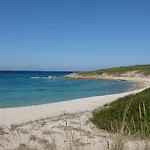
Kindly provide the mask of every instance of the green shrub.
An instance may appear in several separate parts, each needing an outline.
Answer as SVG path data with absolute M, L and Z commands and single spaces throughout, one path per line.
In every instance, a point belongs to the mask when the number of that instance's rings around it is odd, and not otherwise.
M 143 73 L 145 75 L 150 75 L 150 64 L 146 65 L 140 65 L 130 66 L 126 66 L 111 68 L 104 69 L 92 71 L 81 72 L 78 74 L 83 75 L 100 75 L 104 73 L 108 74 L 109 75 L 118 75 L 123 74 L 128 72 L 137 71 L 139 73 Z
M 111 103 L 102 109 L 100 110 L 96 110 L 93 112 L 93 116 L 91 120 L 92 122 L 100 128 L 106 130 L 110 132 L 122 132 L 127 135 L 131 135 L 142 138 L 149 137 L 150 137 L 150 88 L 149 88 L 140 93 L 132 95 L 127 96 L 119 99 Z

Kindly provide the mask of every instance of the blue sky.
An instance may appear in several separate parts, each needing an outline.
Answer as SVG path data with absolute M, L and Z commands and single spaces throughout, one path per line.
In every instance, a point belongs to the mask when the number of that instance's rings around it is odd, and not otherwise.
M 150 63 L 150 0 L 73 0 L 28 0 L 23 1 L 19 0 L 7 0 L 5 1 L 0 1 L 0 69 L 3 70 L 89 70 L 123 65 L 146 64 Z

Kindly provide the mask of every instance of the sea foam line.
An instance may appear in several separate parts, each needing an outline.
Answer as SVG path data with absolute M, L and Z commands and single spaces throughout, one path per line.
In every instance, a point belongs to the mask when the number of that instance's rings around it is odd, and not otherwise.
M 37 79 L 41 78 L 46 79 L 51 79 L 56 77 L 51 76 L 45 77 L 34 76 L 36 77 L 31 77 L 31 79 Z

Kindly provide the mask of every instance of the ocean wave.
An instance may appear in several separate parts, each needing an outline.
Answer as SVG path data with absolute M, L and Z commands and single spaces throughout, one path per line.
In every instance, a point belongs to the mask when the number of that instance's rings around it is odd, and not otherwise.
M 37 79 L 41 77 L 39 77 L 31 77 L 31 79 Z
M 44 77 L 34 76 L 36 77 L 31 77 L 31 79 L 41 79 L 39 78 L 46 79 L 55 79 L 57 78 L 52 76 Z

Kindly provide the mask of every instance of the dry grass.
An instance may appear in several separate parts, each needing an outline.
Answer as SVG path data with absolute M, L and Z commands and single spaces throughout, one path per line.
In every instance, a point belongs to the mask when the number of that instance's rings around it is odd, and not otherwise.
M 46 139 L 42 138 L 38 138 L 38 142 L 41 144 L 42 144 L 46 145 L 49 141 Z
M 28 131 L 24 129 L 19 129 L 18 132 L 22 134 L 29 134 L 29 131 Z
M 35 148 L 31 148 L 27 145 L 23 143 L 21 144 L 19 144 L 19 146 L 13 150 L 38 150 Z
M 89 129 L 93 131 L 90 131 L 86 130 L 83 125 L 89 126 L 89 124 L 87 124 L 87 120 L 83 123 L 79 116 L 74 115 L 76 120 L 74 120 L 74 118 L 67 114 L 67 116 L 62 115 L 62 119 L 60 116 L 59 118 L 61 119 L 56 118 L 52 118 L 47 120 L 46 119 L 42 120 L 39 120 L 30 124 L 29 123 L 25 126 L 23 126 L 11 125 L 10 130 L 6 127 L 0 128 L 0 133 L 3 133 L 3 139 L 6 131 L 10 133 L 14 140 L 15 139 L 19 139 L 17 144 L 9 149 L 16 150 L 68 150 L 121 150 L 130 150 L 127 145 L 128 141 L 130 146 L 130 140 L 125 136 L 121 133 L 125 130 L 119 130 L 121 131 L 110 138 L 104 134 L 98 134 L 99 130 L 97 128 L 94 133 L 95 128 Z M 135 148 L 131 150 L 146 150 L 150 149 L 149 140 L 147 142 L 143 142 L 141 147 L 139 148 L 138 144 L 134 146 Z M 58 123 L 58 126 L 51 126 L 51 128 L 48 127 L 52 123 L 56 124 L 53 119 L 56 119 Z M 4 145 L 0 145 L 0 149 L 5 150 L 5 143 Z M 22 131 L 26 133 L 21 135 L 20 134 L 20 138 L 18 132 L 22 133 L 20 132 Z M 21 138 L 29 136 L 27 137 L 29 138 L 25 141 Z M 63 140 L 61 144 L 60 144 L 59 138 L 63 138 Z M 126 118 L 127 113 L 124 113 L 124 118 Z M 96 138 L 96 140 L 93 144 L 94 138 Z M 95 147 L 98 143 L 99 147 Z M 60 119 L 62 121 L 59 125 Z M 40 134 L 35 134 L 39 132 L 40 130 Z M 13 140 L 12 142 L 10 138 L 10 143 L 11 141 L 13 145 Z M 44 125 L 42 125 L 42 122 L 44 122 Z M 31 130 L 29 131 L 26 132 L 26 130 Z M 124 127 L 124 124 L 121 125 Z M 66 117 L 69 116 L 68 118 Z M 61 132 L 58 131 L 60 130 Z
M 123 138 L 121 138 L 123 137 L 119 138 L 113 142 L 111 146 L 110 145 L 110 150 L 123 150 L 125 145 L 124 146 L 125 143 Z
M 1 136 L 5 134 L 6 133 L 3 126 L 0 126 L 0 134 Z
M 34 135 L 32 135 L 29 137 L 29 141 L 37 141 L 39 139 Z
M 44 130 L 42 134 L 45 135 L 49 135 L 58 134 L 58 132 L 50 130 L 45 130 L 45 132 Z

